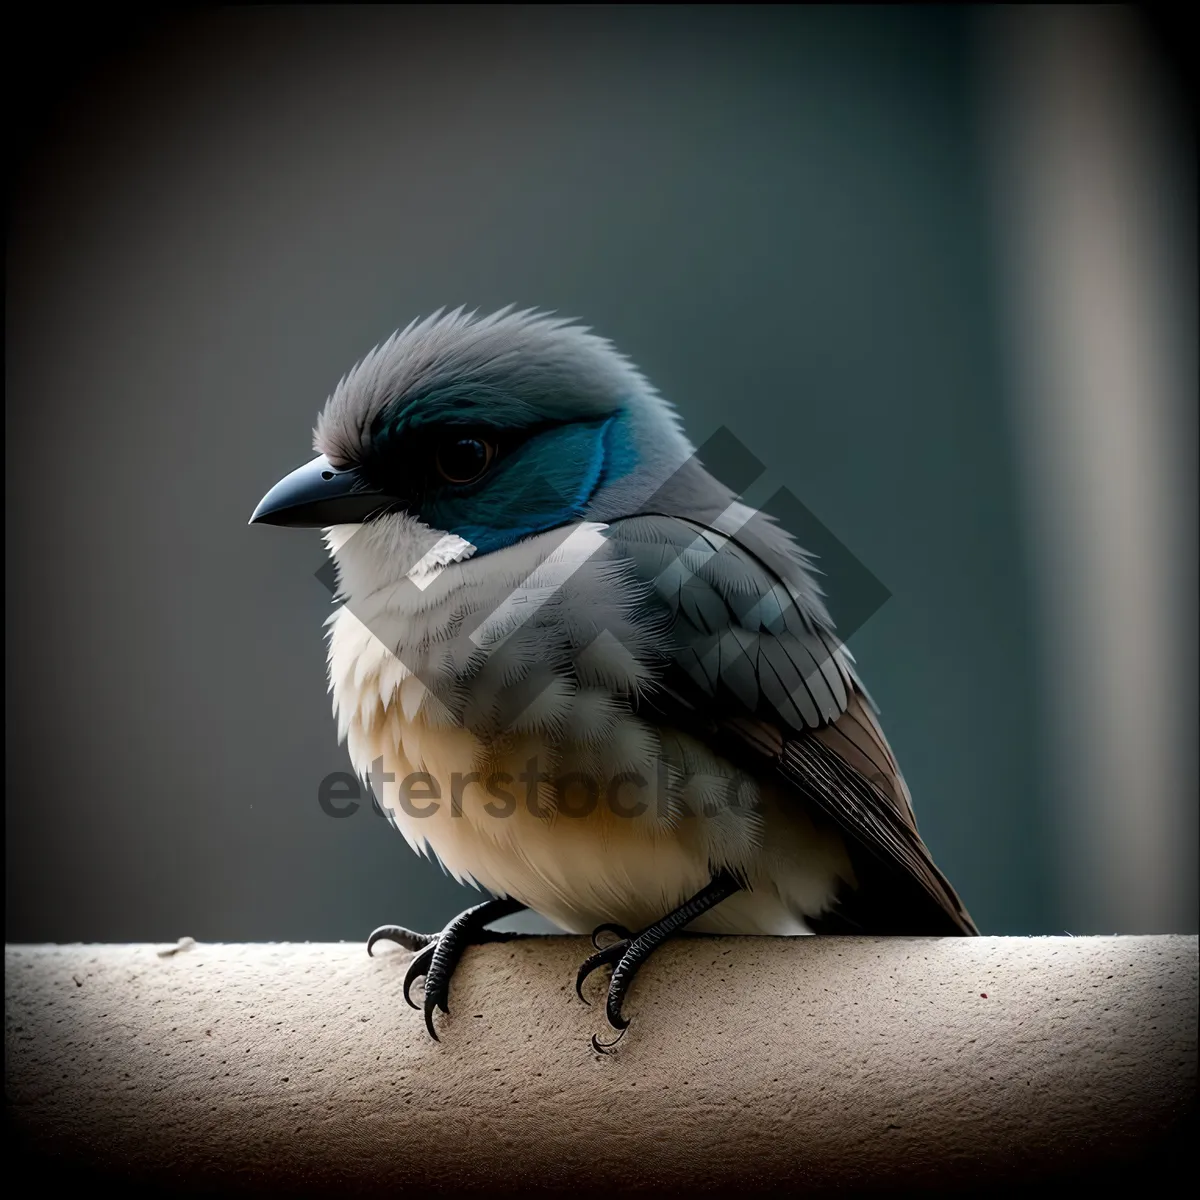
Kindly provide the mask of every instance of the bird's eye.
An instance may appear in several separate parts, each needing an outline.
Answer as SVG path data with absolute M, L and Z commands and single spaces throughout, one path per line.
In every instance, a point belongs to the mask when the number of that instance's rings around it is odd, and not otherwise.
M 495 449 L 493 445 L 476 436 L 451 436 L 439 444 L 435 453 L 435 465 L 440 476 L 449 483 L 462 485 L 476 481 L 487 471 L 494 457 Z

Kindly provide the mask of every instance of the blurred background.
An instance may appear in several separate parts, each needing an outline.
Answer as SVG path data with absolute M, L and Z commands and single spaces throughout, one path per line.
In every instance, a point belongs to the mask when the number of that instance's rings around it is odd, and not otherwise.
M 1196 328 L 1194 128 L 1183 86 L 1182 27 L 1127 8 L 677 8 L 246 8 L 149 18 L 80 14 L 10 48 L 22 70 L 10 187 L 6 329 L 6 939 L 11 940 L 358 940 L 384 920 L 433 929 L 472 900 L 367 808 L 335 820 L 317 805 L 321 780 L 349 766 L 329 712 L 322 624 L 330 609 L 317 533 L 247 528 L 249 512 L 276 478 L 308 458 L 315 414 L 345 369 L 397 327 L 440 306 L 534 305 L 578 317 L 615 341 L 678 407 L 696 444 L 725 424 L 767 467 L 748 500 L 788 489 L 885 589 L 886 601 L 848 638 L 908 778 L 926 840 L 986 934 L 1193 932 L 1196 928 Z

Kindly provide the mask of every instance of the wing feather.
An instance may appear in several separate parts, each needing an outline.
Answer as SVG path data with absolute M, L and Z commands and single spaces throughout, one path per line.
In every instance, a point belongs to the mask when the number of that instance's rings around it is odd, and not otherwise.
M 801 554 L 772 556 L 739 543 L 738 534 L 719 532 L 691 519 L 655 513 L 611 522 L 606 535 L 650 587 L 648 594 L 665 607 L 673 643 L 660 685 L 638 701 L 665 722 L 704 737 L 757 770 L 774 770 L 808 811 L 836 824 L 846 838 L 858 884 L 817 927 L 826 931 L 926 934 L 975 934 L 977 929 L 919 835 L 907 786 L 845 651 L 817 605 L 806 605 Z

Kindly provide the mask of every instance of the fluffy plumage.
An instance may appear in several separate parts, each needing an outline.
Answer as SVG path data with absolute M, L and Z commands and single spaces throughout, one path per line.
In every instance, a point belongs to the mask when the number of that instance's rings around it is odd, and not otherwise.
M 610 921 L 643 928 L 692 895 L 722 868 L 748 885 L 694 923 L 700 930 L 784 934 L 826 929 L 923 933 L 975 932 L 973 925 L 919 838 L 906 787 L 814 581 L 807 555 L 775 524 L 744 506 L 697 462 L 672 408 L 608 342 L 562 319 L 511 310 L 481 319 L 459 311 L 414 323 L 373 351 L 340 382 L 316 425 L 315 446 L 340 468 L 358 468 L 408 497 L 403 510 L 326 532 L 344 601 L 331 620 L 329 659 L 335 713 L 353 761 L 413 848 L 435 855 L 455 877 L 520 901 L 572 932 Z M 439 437 L 480 430 L 501 449 L 483 480 L 452 487 L 430 475 L 426 462 Z

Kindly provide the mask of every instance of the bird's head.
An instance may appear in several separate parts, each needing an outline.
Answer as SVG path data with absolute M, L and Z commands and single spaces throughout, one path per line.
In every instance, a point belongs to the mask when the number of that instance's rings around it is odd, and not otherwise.
M 456 557 L 487 555 L 539 532 L 583 519 L 605 520 L 627 511 L 630 497 L 648 492 L 692 452 L 674 412 L 630 362 L 602 338 L 569 321 L 537 313 L 507 310 L 482 318 L 458 311 L 413 323 L 372 351 L 341 380 L 319 416 L 313 439 L 319 457 L 282 479 L 259 503 L 251 522 L 318 528 L 370 526 L 379 535 L 390 524 L 423 529 L 436 537 L 451 535 L 465 543 Z

